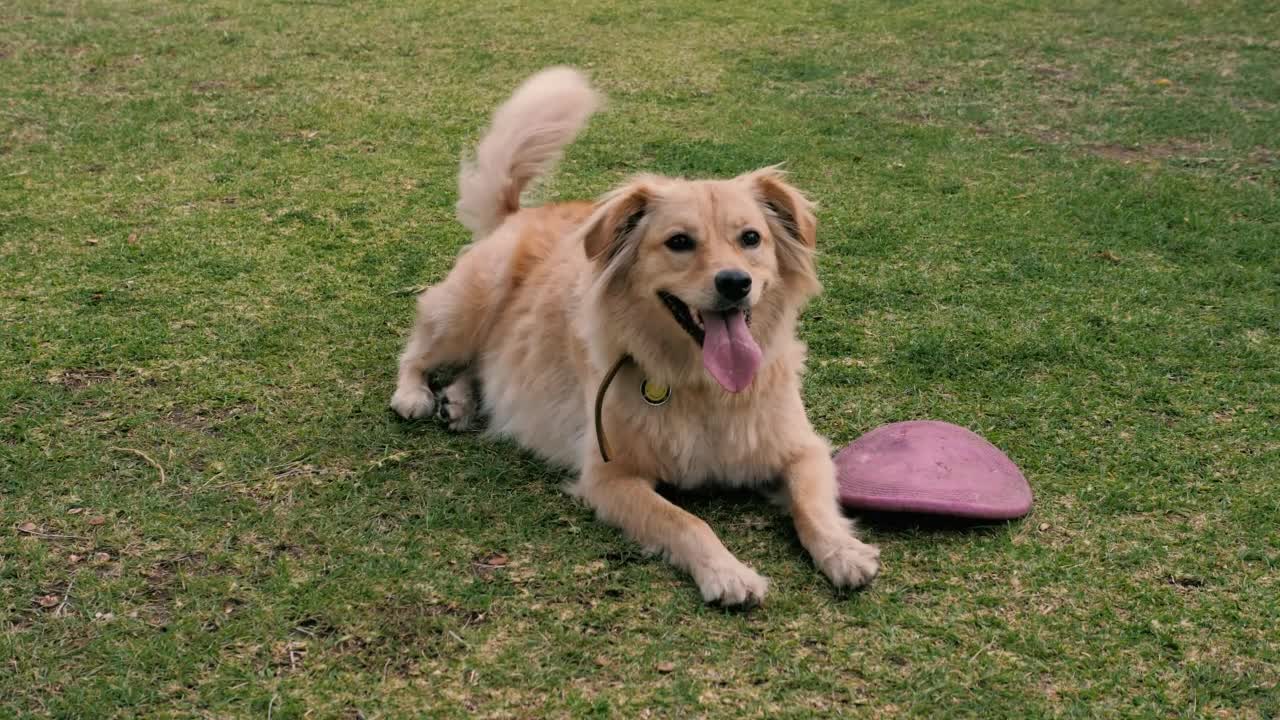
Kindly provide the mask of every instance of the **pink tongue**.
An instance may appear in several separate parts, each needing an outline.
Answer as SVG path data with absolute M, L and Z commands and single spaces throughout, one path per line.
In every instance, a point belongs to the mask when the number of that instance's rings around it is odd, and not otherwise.
M 703 348 L 703 365 L 724 389 L 732 393 L 739 393 L 750 385 L 761 363 L 762 353 L 747 327 L 744 315 L 740 310 L 731 310 L 725 313 L 702 311 L 705 333 Z

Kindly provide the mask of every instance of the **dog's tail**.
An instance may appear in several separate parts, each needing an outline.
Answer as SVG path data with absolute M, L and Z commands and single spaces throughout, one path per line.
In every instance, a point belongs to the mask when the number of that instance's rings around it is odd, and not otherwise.
M 463 159 L 459 176 L 458 219 L 478 237 L 488 234 L 508 216 L 519 209 L 521 193 L 531 181 L 548 172 L 559 158 L 563 149 L 573 140 L 599 105 L 600 99 L 583 74 L 569 67 L 555 67 L 542 71 L 525 81 L 495 113 L 491 125 L 472 155 Z

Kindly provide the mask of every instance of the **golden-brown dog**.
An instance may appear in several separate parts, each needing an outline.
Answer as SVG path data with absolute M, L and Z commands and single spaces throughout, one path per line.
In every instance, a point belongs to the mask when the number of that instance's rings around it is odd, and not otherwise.
M 764 597 L 768 581 L 730 554 L 705 522 L 669 502 L 654 490 L 660 480 L 687 489 L 710 483 L 763 489 L 778 486 L 804 546 L 835 586 L 854 587 L 868 583 L 879 571 L 878 549 L 859 541 L 838 508 L 831 449 L 808 423 L 799 391 L 805 348 L 795 337 L 798 312 L 819 289 L 813 258 L 816 226 L 810 203 L 771 167 L 726 180 L 695 181 L 647 175 L 636 178 L 594 203 L 568 202 L 521 209 L 520 194 L 529 182 L 548 171 L 598 106 L 598 97 L 579 72 L 555 67 L 529 78 L 495 114 L 489 131 L 460 171 L 458 217 L 475 235 L 446 280 L 420 295 L 415 329 L 401 359 L 392 408 L 406 419 L 436 414 L 456 429 L 465 429 L 480 412 L 490 416 L 489 432 L 514 439 L 548 460 L 579 473 L 571 489 L 603 519 L 692 574 L 706 600 L 729 605 L 757 603 Z M 426 385 L 425 374 L 446 364 L 466 366 L 462 375 L 438 394 Z M 596 417 L 597 389 L 616 365 L 616 373 Z

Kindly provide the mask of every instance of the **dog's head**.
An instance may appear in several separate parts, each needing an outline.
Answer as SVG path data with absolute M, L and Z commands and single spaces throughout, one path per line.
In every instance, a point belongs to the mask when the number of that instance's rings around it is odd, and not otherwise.
M 647 366 L 655 365 L 673 380 L 696 373 L 707 373 L 729 392 L 745 391 L 781 336 L 792 333 L 797 312 L 818 289 L 813 256 L 816 226 L 811 203 L 785 180 L 777 168 L 767 168 L 728 180 L 692 181 L 653 176 L 639 177 L 604 197 L 583 227 L 585 252 L 594 261 L 597 275 L 593 302 L 609 306 L 602 309 L 630 351 Z

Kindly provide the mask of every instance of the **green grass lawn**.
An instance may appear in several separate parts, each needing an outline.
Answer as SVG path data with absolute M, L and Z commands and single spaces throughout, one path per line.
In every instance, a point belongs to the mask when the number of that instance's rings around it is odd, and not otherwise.
M 1032 717 L 1274 717 L 1280 714 L 1280 201 L 1280 5 L 1265 1 L 1105 2 L 630 3 L 398 2 L 4 2 L 0 13 L 0 717 L 806 717 L 818 715 Z M 512 446 L 396 420 L 386 406 L 416 287 L 441 279 L 467 235 L 453 219 L 456 161 L 498 103 L 528 74 L 556 62 L 586 67 L 610 99 L 541 196 L 593 197 L 634 171 L 723 176 L 782 161 L 820 205 L 820 267 L 827 291 L 808 311 L 801 331 L 812 349 L 805 390 L 814 424 L 838 446 L 887 421 L 931 417 L 970 426 L 1003 448 L 1023 467 L 1038 496 L 1032 516 L 1016 523 L 968 529 L 870 518 L 864 524 L 886 567 L 870 591 L 839 595 L 812 566 L 785 518 L 754 497 L 680 497 L 774 585 L 764 607 L 741 614 L 704 606 L 686 575 L 644 554 L 560 493 L 563 477 Z

